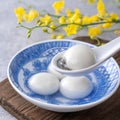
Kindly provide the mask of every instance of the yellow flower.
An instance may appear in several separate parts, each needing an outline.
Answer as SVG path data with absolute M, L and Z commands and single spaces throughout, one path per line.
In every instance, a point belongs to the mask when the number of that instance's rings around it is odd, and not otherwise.
M 86 16 L 85 15 L 82 19 L 82 23 L 83 25 L 88 24 L 92 23 L 91 22 L 90 17 Z
M 79 9 L 75 9 L 73 15 L 72 16 L 68 18 L 67 22 L 69 23 L 73 23 L 80 24 L 81 22 L 81 14 Z
M 51 37 L 52 39 L 56 39 L 56 35 L 54 34 L 52 34 Z
M 59 23 L 61 24 L 65 24 L 66 22 L 64 15 L 63 17 L 62 15 L 59 19 Z
M 101 26 L 104 28 L 108 28 L 112 27 L 113 24 L 111 23 L 105 23 Z
M 98 14 L 99 16 L 104 17 L 105 16 L 107 12 L 103 2 L 102 0 L 98 0 L 97 6 Z
M 114 13 L 111 13 L 110 16 L 111 19 L 114 20 L 118 20 L 119 18 L 118 14 Z
M 23 16 L 25 13 L 25 9 L 22 7 L 17 7 L 19 8 L 15 8 L 14 11 L 18 20 L 18 23 L 21 23 L 23 20 Z
M 73 35 L 77 33 L 78 26 L 73 24 L 71 24 L 63 28 L 65 31 L 67 35 L 68 36 Z
M 56 38 L 56 39 L 60 39 L 64 38 L 64 35 L 63 34 L 59 34 Z
M 15 8 L 14 11 L 17 17 L 23 16 L 25 12 L 25 9 L 21 7 L 17 7 L 19 8 Z
M 90 23 L 97 22 L 99 19 L 100 18 L 96 15 L 92 16 L 90 18 Z
M 36 18 L 39 16 L 39 12 L 33 9 L 31 9 L 28 14 L 24 14 L 23 19 L 24 17 L 24 20 L 28 21 L 26 22 L 31 22 Z
M 40 18 L 41 23 L 42 21 L 42 26 L 45 26 L 49 24 L 52 20 L 50 16 L 49 15 L 45 15 L 45 16 Z
M 97 27 L 91 28 L 91 26 L 88 30 L 88 35 L 92 38 L 96 37 L 96 36 L 101 34 L 101 31 L 99 27 Z
M 59 1 L 54 2 L 52 6 L 54 9 L 56 13 L 56 14 L 60 14 L 60 13 L 64 7 L 64 1 L 63 0 L 59 0 Z
M 32 11 L 31 9 L 28 15 L 28 21 L 30 22 L 34 21 L 32 20 L 36 18 L 39 16 L 39 12 L 36 10 L 32 9 Z
M 50 26 L 50 28 L 54 30 L 56 27 L 56 25 L 52 23 Z
M 73 23 L 80 24 L 81 22 L 81 20 L 79 16 L 75 14 L 73 16 L 67 19 L 67 23 Z
M 90 4 L 95 2 L 95 0 L 88 0 L 88 4 L 89 2 Z
M 112 21 L 111 17 L 107 18 L 103 21 L 106 23 L 102 24 L 102 28 L 105 28 L 103 29 L 108 28 L 112 27 L 113 24 Z
M 80 17 L 74 16 L 73 18 L 74 22 L 72 23 L 81 24 L 81 20 Z
M 77 8 L 74 10 L 75 14 L 76 14 L 80 16 L 81 14 L 80 10 Z
M 69 9 L 67 9 L 66 12 L 67 17 L 71 17 L 73 14 L 73 12 Z

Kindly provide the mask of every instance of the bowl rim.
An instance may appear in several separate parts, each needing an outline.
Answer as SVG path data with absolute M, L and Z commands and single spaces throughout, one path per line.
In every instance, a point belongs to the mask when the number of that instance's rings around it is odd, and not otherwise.
M 8 79 L 10 83 L 14 89 L 14 90 L 18 92 L 18 94 L 19 94 L 30 102 L 34 103 L 33 102 L 35 103 L 33 104 L 37 103 L 36 106 L 39 102 L 39 106 L 38 104 L 39 108 L 41 106 L 45 106 L 50 108 L 53 107 L 51 108 L 62 109 L 60 108 L 64 109 L 64 108 L 66 109 L 77 108 L 75 109 L 80 108 L 94 106 L 101 103 L 105 101 L 109 98 L 115 93 L 118 88 L 120 84 L 120 69 L 117 63 L 113 57 L 110 58 L 108 58 L 112 60 L 117 68 L 119 76 L 117 83 L 115 87 L 111 92 L 112 93 L 110 93 L 104 97 L 101 98 L 96 101 L 90 103 L 86 103 L 81 105 L 82 104 L 78 105 L 79 104 L 75 105 L 67 105 L 65 104 L 61 105 L 61 104 L 59 105 L 45 102 L 35 99 L 29 96 L 23 92 L 21 91 L 15 86 L 10 77 L 9 70 L 11 64 L 14 59 L 18 54 L 27 49 L 33 46 L 44 43 L 51 42 L 57 42 L 61 41 L 66 42 L 66 41 L 70 42 L 81 43 L 91 46 L 90 45 L 94 47 L 96 47 L 96 46 L 89 43 L 76 40 L 66 39 L 58 40 L 60 39 L 53 40 L 55 39 L 47 39 L 49 40 L 45 40 L 34 43 L 25 47 L 17 52 L 16 53 L 11 59 L 9 63 L 8 62 L 7 73 Z

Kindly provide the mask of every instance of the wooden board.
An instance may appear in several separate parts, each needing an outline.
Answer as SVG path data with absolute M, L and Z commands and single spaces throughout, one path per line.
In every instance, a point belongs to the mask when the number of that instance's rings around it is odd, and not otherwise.
M 0 103 L 3 107 L 4 108 L 13 115 L 19 120 L 120 120 L 120 87 L 117 91 L 112 97 L 103 103 L 95 107 L 88 110 L 81 111 L 77 112 L 67 113 L 59 113 L 46 110 L 38 107 L 34 105 L 27 101 L 18 94 L 16 92 L 11 86 L 7 78 L 4 81 L 0 83 Z M 81 37 L 77 38 L 74 39 L 84 40 L 86 42 L 91 42 L 91 40 L 87 37 Z M 119 65 L 120 65 L 120 53 L 118 53 L 114 56 Z M 96 41 L 92 41 L 94 45 L 94 43 Z

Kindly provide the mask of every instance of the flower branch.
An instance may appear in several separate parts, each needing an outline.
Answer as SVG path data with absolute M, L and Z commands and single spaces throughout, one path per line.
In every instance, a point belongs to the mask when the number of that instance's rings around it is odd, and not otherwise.
M 38 11 L 34 9 L 27 11 L 23 8 L 21 7 L 16 8 L 15 11 L 16 16 L 18 20 L 19 25 L 16 27 L 21 27 L 25 29 L 27 29 L 27 36 L 30 37 L 33 30 L 37 28 L 42 28 L 42 31 L 47 33 L 52 35 L 50 36 L 53 38 L 61 39 L 67 36 L 75 35 L 76 34 L 80 31 L 86 29 L 88 30 L 88 34 L 92 39 L 96 39 L 98 42 L 97 36 L 100 35 L 105 32 L 111 32 L 120 31 L 120 29 L 115 29 L 111 30 L 112 27 L 116 24 L 120 24 L 120 20 L 118 15 L 115 13 L 111 13 L 107 12 L 107 11 L 104 4 L 102 0 L 98 0 L 96 6 L 98 13 L 92 16 L 86 16 L 82 13 L 81 13 L 80 9 L 76 8 L 75 10 L 66 9 L 66 11 L 63 16 L 61 13 L 64 8 L 64 4 L 65 4 L 64 0 L 56 0 L 58 1 L 54 2 L 52 6 L 55 11 L 55 14 L 48 13 L 45 9 L 43 13 Z M 25 22 L 29 23 L 33 22 L 36 24 L 32 27 L 27 27 L 22 24 Z M 90 3 L 90 0 L 89 1 Z

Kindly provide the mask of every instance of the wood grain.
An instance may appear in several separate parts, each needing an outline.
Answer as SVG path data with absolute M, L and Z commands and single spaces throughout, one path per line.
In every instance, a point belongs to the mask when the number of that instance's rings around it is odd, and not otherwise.
M 120 120 L 120 87 L 117 91 L 110 99 L 99 105 L 95 107 L 88 110 L 81 111 L 77 112 L 67 113 L 59 113 L 46 110 L 45 110 L 34 105 L 27 101 L 18 94 L 16 92 L 11 86 L 8 80 L 9 79 L 7 79 L 0 83 L 0 104 L 9 112 L 13 115 L 19 120 Z M 80 37 L 74 39 L 82 40 L 86 42 L 90 42 L 92 41 L 87 37 Z M 120 52 L 114 56 L 119 65 L 120 65 Z M 96 42 L 94 41 L 93 41 L 92 42 Z M 92 43 L 94 44 L 96 43 Z

